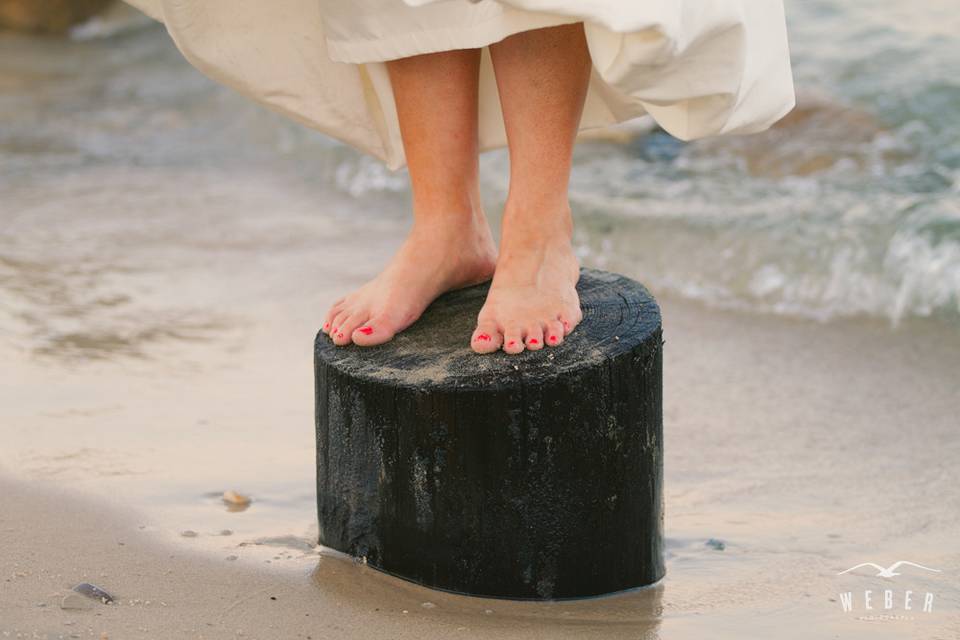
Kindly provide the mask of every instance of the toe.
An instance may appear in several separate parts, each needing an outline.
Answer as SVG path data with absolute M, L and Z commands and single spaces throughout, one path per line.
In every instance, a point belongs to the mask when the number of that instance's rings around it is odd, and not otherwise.
M 499 349 L 502 343 L 502 336 L 497 328 L 496 324 L 490 321 L 481 321 L 473 333 L 471 340 L 471 346 L 475 352 L 483 354 L 490 353 Z
M 350 334 L 343 331 L 343 326 L 351 315 L 346 311 L 340 311 L 331 322 L 330 335 L 331 339 L 338 345 L 348 344 L 350 341 Z
M 364 325 L 366 321 L 369 317 L 369 313 L 365 311 L 359 311 L 348 315 L 343 321 L 338 324 L 338 329 L 335 342 L 338 344 L 350 344 L 353 340 L 353 335 L 358 328 Z
M 528 328 L 526 332 L 525 344 L 527 349 L 532 350 L 540 350 L 543 346 L 543 332 L 542 327 L 538 325 L 535 325 Z
M 351 337 L 353 342 L 360 346 L 372 346 L 382 344 L 393 338 L 395 334 L 389 319 L 382 316 L 374 316 L 356 328 L 352 333 Z
M 574 312 L 562 314 L 559 317 L 559 321 L 563 328 L 564 335 L 569 335 L 579 323 L 582 318 L 582 313 L 579 309 Z
M 333 324 L 333 322 L 336 317 L 343 309 L 345 301 L 345 298 L 339 298 L 330 308 L 324 318 L 324 322 L 322 326 L 322 332 L 329 334 Z
M 555 320 L 550 322 L 546 323 L 546 330 L 544 336 L 545 342 L 547 346 L 556 346 L 562 343 L 565 334 L 564 327 L 561 321 Z
M 331 332 L 332 324 L 336 314 L 333 309 L 332 309 L 327 312 L 322 327 L 322 332 L 329 335 Z
M 506 352 L 510 354 L 516 354 L 522 352 L 524 349 L 524 345 L 522 336 L 522 332 L 519 327 L 513 328 L 507 330 L 504 336 L 503 349 Z

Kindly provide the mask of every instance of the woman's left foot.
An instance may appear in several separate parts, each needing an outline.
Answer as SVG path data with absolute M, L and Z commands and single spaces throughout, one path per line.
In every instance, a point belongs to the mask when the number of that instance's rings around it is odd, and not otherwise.
M 501 349 L 512 354 L 559 345 L 583 318 L 575 285 L 579 278 L 579 263 L 571 247 L 572 224 L 568 203 L 545 208 L 522 209 L 508 203 L 504 216 L 500 255 L 485 303 L 479 314 L 477 327 L 471 338 L 471 346 L 477 353 L 488 353 Z

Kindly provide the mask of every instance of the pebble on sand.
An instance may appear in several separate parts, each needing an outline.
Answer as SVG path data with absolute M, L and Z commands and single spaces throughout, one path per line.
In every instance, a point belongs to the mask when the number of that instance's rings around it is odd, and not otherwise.
M 232 490 L 224 491 L 222 498 L 225 503 L 231 506 L 238 507 L 245 507 L 249 505 L 251 501 L 250 497 L 244 495 Z
M 725 543 L 721 540 L 711 538 L 706 541 L 705 545 L 713 549 L 721 551 L 725 549 Z
M 196 532 L 192 530 L 185 530 L 180 533 L 181 537 L 193 538 L 198 536 L 197 532 Z

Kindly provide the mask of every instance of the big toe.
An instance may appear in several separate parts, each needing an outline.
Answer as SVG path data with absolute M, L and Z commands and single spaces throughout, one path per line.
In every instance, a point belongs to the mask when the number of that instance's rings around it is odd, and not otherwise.
M 388 318 L 380 316 L 372 318 L 365 323 L 354 330 L 351 336 L 353 342 L 360 346 L 373 346 L 385 343 L 393 338 L 396 332 Z
M 495 323 L 488 321 L 481 321 L 473 333 L 471 340 L 471 346 L 474 351 L 481 354 L 491 353 L 500 349 L 502 342 L 502 337 Z

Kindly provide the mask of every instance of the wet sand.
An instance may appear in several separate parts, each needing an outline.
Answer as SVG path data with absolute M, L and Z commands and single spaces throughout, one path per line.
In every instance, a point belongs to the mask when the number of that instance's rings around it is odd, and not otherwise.
M 280 536 L 256 546 L 254 531 L 216 539 L 219 546 L 197 544 L 220 526 L 211 502 L 192 516 L 203 525 L 197 539 L 181 538 L 162 510 L 118 496 L 109 508 L 96 488 L 72 493 L 54 488 L 71 483 L 4 478 L 0 487 L 4 507 L 0 516 L 0 632 L 120 637 L 291 638 L 363 637 L 656 638 L 738 637 L 953 638 L 960 632 L 957 537 L 960 532 L 960 492 L 957 488 L 958 348 L 949 329 L 928 323 L 891 328 L 883 323 L 819 323 L 708 310 L 683 302 L 664 300 L 667 578 L 655 589 L 573 603 L 510 603 L 432 592 L 336 557 L 325 557 L 295 540 L 309 540 L 309 530 L 284 543 Z M 114 593 L 120 604 L 81 611 L 61 611 L 58 602 L 72 584 L 90 581 Z M 859 599 L 865 589 L 896 591 L 896 609 L 843 612 L 837 594 L 850 590 Z M 894 579 L 836 573 L 868 560 L 886 566 L 902 558 L 940 569 L 941 574 L 910 569 Z M 933 612 L 904 611 L 899 604 L 905 590 L 935 595 Z M 183 471 L 199 487 L 206 478 Z M 903 619 L 859 619 L 886 614 Z

